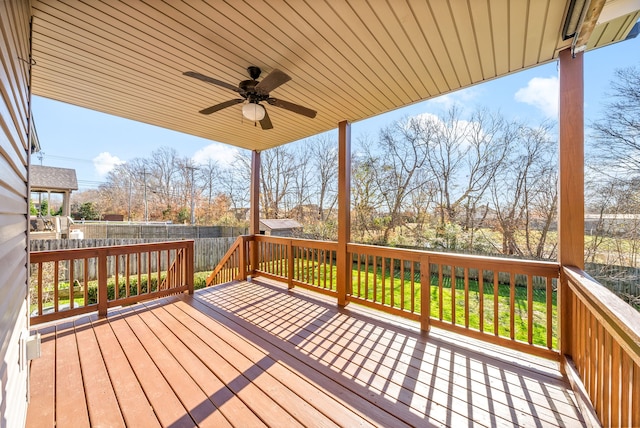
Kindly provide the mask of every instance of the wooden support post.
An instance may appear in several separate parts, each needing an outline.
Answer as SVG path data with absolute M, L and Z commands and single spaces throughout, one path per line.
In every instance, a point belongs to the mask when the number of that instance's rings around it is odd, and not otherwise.
M 420 317 L 421 331 L 427 334 L 430 330 L 430 264 L 428 255 L 425 255 L 420 258 L 420 295 L 421 299 L 420 310 Z
M 338 305 L 344 307 L 347 303 L 347 289 L 351 284 L 351 265 L 347 249 L 347 245 L 350 240 L 350 208 L 351 194 L 350 190 L 351 178 L 351 145 L 350 124 L 346 121 L 339 122 L 338 173 L 338 247 L 336 256 Z
M 558 235 L 558 257 L 561 268 L 559 301 L 559 344 L 561 355 L 572 355 L 571 342 L 572 318 L 569 286 L 562 270 L 563 266 L 574 266 L 584 270 L 584 95 L 583 52 L 572 54 L 571 49 L 565 49 L 559 53 L 560 64 L 559 69 L 559 176 Z
M 252 153 L 251 170 L 250 197 L 250 217 L 249 234 L 253 236 L 260 234 L 259 225 L 260 205 L 259 201 L 260 189 L 260 170 L 261 168 L 260 155 L 259 151 L 254 150 Z M 258 243 L 254 241 L 251 241 L 249 246 L 250 258 L 249 256 L 250 268 L 247 270 L 251 276 L 257 268 L 258 258 Z
M 108 304 L 107 281 L 107 251 L 98 251 L 97 263 L 98 265 L 98 270 L 97 274 L 98 278 L 98 313 L 99 317 L 105 317 L 107 314 Z M 114 292 L 117 293 L 118 287 L 114 287 Z M 85 287 L 87 286 L 85 282 Z

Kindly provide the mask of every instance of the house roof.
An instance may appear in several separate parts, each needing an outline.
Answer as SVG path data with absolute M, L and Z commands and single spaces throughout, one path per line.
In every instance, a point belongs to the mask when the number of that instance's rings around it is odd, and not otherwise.
M 30 182 L 32 190 L 68 191 L 74 190 L 78 190 L 76 171 L 72 169 L 35 165 L 30 165 Z
M 343 120 L 352 122 L 554 60 L 560 51 L 572 45 L 591 49 L 624 39 L 640 16 L 635 0 L 591 0 L 585 10 L 570 7 L 571 0 L 489 0 L 485 1 L 405 0 L 382 1 L 376 0 L 231 0 L 186 0 L 179 2 L 32 0 L 33 24 L 33 94 L 249 149 L 266 149 L 330 130 Z M 263 68 L 262 78 L 277 67 L 293 79 L 272 91 L 271 96 L 318 110 L 315 120 L 270 105 L 266 106 L 275 129 L 264 130 L 241 117 L 241 103 L 209 115 L 198 114 L 201 109 L 239 97 L 236 92 L 182 74 L 191 70 L 233 85 L 248 78 L 246 68 L 252 65 Z M 579 31 L 564 27 L 569 15 L 573 24 Z M 563 35 L 576 32 L 572 39 Z
M 302 228 L 302 225 L 297 221 L 293 219 L 260 219 L 260 223 L 261 227 L 265 227 L 271 230 L 276 230 L 291 229 Z

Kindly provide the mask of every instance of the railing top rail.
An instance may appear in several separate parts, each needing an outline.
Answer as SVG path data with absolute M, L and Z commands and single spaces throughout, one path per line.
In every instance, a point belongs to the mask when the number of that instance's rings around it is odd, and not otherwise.
M 563 271 L 573 292 L 586 304 L 595 316 L 603 325 L 606 330 L 615 338 L 636 364 L 640 365 L 640 313 L 622 300 L 604 286 L 600 284 L 579 268 L 564 266 Z
M 462 267 L 473 267 L 480 266 L 486 270 L 499 270 L 507 272 L 543 274 L 554 276 L 559 276 L 559 265 L 557 262 L 503 258 L 491 256 L 481 256 L 464 254 L 444 253 L 421 250 L 378 246 L 362 244 L 350 243 L 347 247 L 350 252 L 365 252 L 369 254 L 378 255 L 388 257 L 396 257 L 400 253 L 403 259 L 413 261 L 420 261 L 421 257 L 428 256 L 431 262 L 441 264 L 452 264 Z
M 107 246 L 70 249 L 61 249 L 45 251 L 34 251 L 30 253 L 30 259 L 31 263 L 35 263 L 92 257 L 96 257 L 102 254 L 109 256 L 132 254 L 141 252 L 169 250 L 174 249 L 186 248 L 195 242 L 192 240 L 181 240 L 179 241 L 172 241 L 156 243 L 131 244 L 127 245 Z
M 285 241 L 291 241 L 293 245 L 298 246 L 302 246 L 325 249 L 333 249 L 337 248 L 337 241 L 329 241 L 317 240 L 298 238 L 288 237 L 284 237 L 261 235 L 255 235 L 254 238 L 256 241 L 267 242 L 273 242 L 275 243 Z

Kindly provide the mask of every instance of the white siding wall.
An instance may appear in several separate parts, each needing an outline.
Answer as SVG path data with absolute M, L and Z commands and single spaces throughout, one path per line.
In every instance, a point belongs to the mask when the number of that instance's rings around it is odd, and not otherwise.
M 0 427 L 19 427 L 24 425 L 27 403 L 27 369 L 21 368 L 19 363 L 20 337 L 28 330 L 27 297 L 27 198 L 28 194 L 27 177 L 28 151 L 28 64 L 19 58 L 28 60 L 29 17 L 30 11 L 29 0 L 0 0 L 0 389 Z

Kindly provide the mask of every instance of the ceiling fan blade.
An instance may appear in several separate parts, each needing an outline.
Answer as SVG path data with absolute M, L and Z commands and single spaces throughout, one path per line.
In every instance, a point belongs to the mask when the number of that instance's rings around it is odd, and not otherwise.
M 267 111 L 265 108 L 265 115 L 263 119 L 261 121 L 260 119 L 260 124 L 263 130 L 272 129 L 273 129 L 273 126 Z
M 271 105 L 291 111 L 295 113 L 303 115 L 310 118 L 315 118 L 317 114 L 315 110 L 286 101 L 274 98 L 270 98 L 266 101 Z
M 222 81 L 204 75 L 196 72 L 191 71 L 183 72 L 183 75 L 195 78 L 205 82 L 213 84 L 233 91 L 238 92 L 241 90 L 237 87 Z
M 290 80 L 292 78 L 286 74 L 278 69 L 275 69 L 270 73 L 258 83 L 255 87 L 256 92 L 261 95 L 268 95 L 271 91 Z
M 211 114 L 218 111 L 237 104 L 244 102 L 244 99 L 233 99 L 204 109 L 199 111 L 199 113 L 207 115 Z

